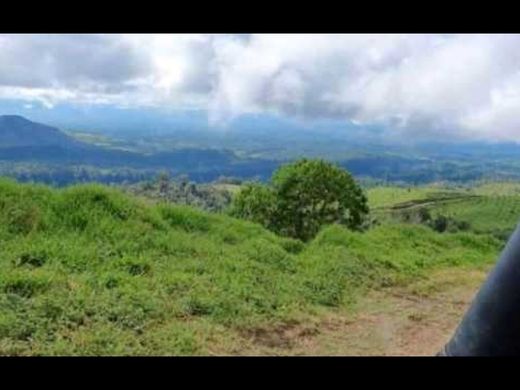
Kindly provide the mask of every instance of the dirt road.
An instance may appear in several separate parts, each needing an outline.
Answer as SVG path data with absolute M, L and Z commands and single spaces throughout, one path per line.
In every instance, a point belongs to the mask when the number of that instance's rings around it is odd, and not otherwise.
M 234 353 L 249 355 L 347 355 L 406 356 L 435 355 L 449 339 L 486 275 L 486 270 L 469 270 L 453 269 L 435 272 L 427 278 L 404 288 L 394 288 L 372 292 L 360 299 L 354 312 L 338 311 L 322 316 L 314 324 L 287 326 L 281 329 L 259 331 L 251 335 Z

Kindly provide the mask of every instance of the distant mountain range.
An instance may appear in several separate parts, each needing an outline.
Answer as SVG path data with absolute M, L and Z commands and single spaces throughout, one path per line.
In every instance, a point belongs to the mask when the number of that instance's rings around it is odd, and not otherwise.
M 78 139 L 54 127 L 35 122 L 18 115 L 0 115 L 0 175 L 40 179 L 44 174 L 34 176 L 36 171 L 53 172 L 45 181 L 66 184 L 74 181 L 74 172 L 81 167 L 103 172 L 104 178 L 110 170 L 108 182 L 114 174 L 118 176 L 117 182 L 140 180 L 151 177 L 160 170 L 168 170 L 172 175 L 187 174 L 193 181 L 204 182 L 215 180 L 220 176 L 229 176 L 244 179 L 258 178 L 265 181 L 279 165 L 298 157 L 323 157 L 337 162 L 358 177 L 394 182 L 413 183 L 425 183 L 435 181 L 446 181 L 464 182 L 486 178 L 520 178 L 520 147 L 514 144 L 488 145 L 476 143 L 445 145 L 431 143 L 409 148 L 382 144 L 351 142 L 340 131 L 319 133 L 280 127 L 269 131 L 249 128 L 251 132 L 249 137 L 245 132 L 232 132 L 211 138 L 210 133 L 184 130 L 172 131 L 169 136 L 159 135 L 136 139 L 128 138 L 123 143 L 132 147 L 120 147 L 115 143 L 95 144 Z M 99 175 L 93 173 L 89 177 L 95 181 Z M 123 173 L 130 169 L 135 173 Z
M 6 159 L 16 161 L 25 161 L 30 160 L 46 162 L 59 162 L 114 166 L 126 165 L 136 167 L 164 167 L 181 165 L 193 167 L 197 167 L 202 160 L 205 164 L 221 164 L 230 162 L 234 157 L 233 152 L 188 148 L 167 152 L 157 153 L 150 155 L 102 147 L 77 140 L 56 128 L 32 121 L 18 115 L 2 115 L 0 119 L 0 159 Z
M 113 149 L 98 146 L 77 140 L 56 128 L 31 121 L 23 117 L 15 115 L 2 115 L 0 119 L 0 162 L 50 164 L 54 166 L 68 167 L 75 166 L 89 166 L 114 169 L 121 168 L 156 170 L 166 170 L 178 174 L 187 174 L 197 181 L 206 181 L 213 180 L 220 176 L 254 177 L 259 171 L 269 175 L 279 163 L 257 159 L 238 158 L 232 151 L 201 148 L 182 148 L 168 151 L 149 154 Z

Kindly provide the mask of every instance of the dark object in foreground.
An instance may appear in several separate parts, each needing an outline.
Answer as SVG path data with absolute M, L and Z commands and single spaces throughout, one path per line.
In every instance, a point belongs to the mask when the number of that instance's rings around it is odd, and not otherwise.
M 503 356 L 520 355 L 520 225 L 518 225 L 503 251 L 498 262 L 479 291 L 452 338 L 437 356 Z

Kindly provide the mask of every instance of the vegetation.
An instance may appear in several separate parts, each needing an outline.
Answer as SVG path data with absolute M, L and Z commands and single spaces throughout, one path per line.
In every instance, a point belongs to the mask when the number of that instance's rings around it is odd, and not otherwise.
M 440 190 L 432 185 L 428 186 L 406 186 L 402 187 L 392 186 L 377 186 L 369 189 L 367 192 L 370 208 L 375 209 L 389 207 L 413 201 L 415 202 L 430 199 Z M 447 191 L 445 188 L 443 191 Z
M 186 174 L 174 179 L 171 178 L 168 172 L 163 172 L 157 176 L 155 180 L 143 182 L 133 185 L 128 185 L 122 188 L 135 195 L 156 201 L 164 201 L 184 205 L 188 205 L 215 212 L 220 212 L 226 210 L 231 203 L 232 195 L 232 191 L 228 188 L 233 184 L 197 184 L 189 180 Z
M 369 204 L 379 206 L 374 208 L 374 214 L 380 222 L 388 223 L 393 221 L 424 224 L 439 232 L 471 231 L 478 234 L 490 234 L 504 241 L 508 238 L 520 220 L 520 200 L 518 183 L 506 182 L 488 183 L 464 188 L 440 188 L 436 186 L 428 186 L 404 188 L 392 187 L 376 187 L 368 190 Z
M 232 210 L 232 215 L 254 221 L 281 235 L 307 241 L 313 238 L 323 226 L 335 223 L 341 224 L 351 229 L 356 229 L 360 228 L 368 211 L 367 200 L 362 190 L 348 172 L 333 164 L 322 160 L 311 160 L 303 159 L 294 163 L 285 165 L 280 168 L 273 174 L 270 185 L 249 184 L 235 197 Z
M 519 221 L 520 213 L 520 196 L 485 196 L 468 199 L 463 202 L 447 203 L 432 208 L 432 215 L 444 215 L 454 220 L 462 221 L 466 221 L 476 233 L 481 233 L 492 234 L 503 239 L 507 239 Z
M 255 179 L 266 181 L 281 164 L 296 160 L 303 156 L 331 159 L 364 182 L 411 186 L 440 182 L 460 185 L 483 180 L 516 180 L 520 179 L 518 158 L 520 150 L 517 145 L 480 145 L 476 144 L 432 145 L 418 145 L 412 150 L 394 145 L 378 145 L 358 134 L 354 138 L 350 132 L 320 129 L 321 137 L 295 128 L 289 131 L 286 123 L 280 128 L 249 131 L 235 131 L 226 134 L 214 131 L 176 130 L 169 134 L 142 136 L 142 127 L 135 133 L 122 130 L 115 138 L 108 135 L 108 128 L 102 135 L 82 130 L 64 132 L 59 129 L 29 121 L 21 116 L 0 116 L 0 175 L 12 177 L 22 181 L 32 181 L 61 186 L 92 181 L 110 184 L 137 183 L 155 175 L 162 170 L 167 170 L 173 175 L 186 174 L 195 182 L 213 182 L 223 175 L 249 181 Z
M 469 232 L 440 234 L 425 226 L 395 223 L 378 226 L 365 232 L 354 232 L 336 224 L 324 228 L 308 243 L 277 236 L 257 224 L 178 205 L 146 202 L 115 189 L 97 185 L 82 185 L 59 190 L 0 179 L 0 351 L 1 355 L 40 355 L 73 354 L 77 355 L 206 354 L 213 350 L 224 350 L 236 340 L 245 340 L 256 329 L 303 321 L 324 311 L 351 304 L 365 289 L 404 284 L 436 268 L 459 266 L 478 266 L 494 260 L 503 243 L 488 235 L 479 235 Z

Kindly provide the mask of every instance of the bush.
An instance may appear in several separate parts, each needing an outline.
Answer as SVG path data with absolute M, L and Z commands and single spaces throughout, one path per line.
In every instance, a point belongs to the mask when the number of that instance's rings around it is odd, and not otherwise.
M 258 183 L 247 183 L 241 190 L 238 195 L 234 198 L 231 210 L 231 215 L 257 223 L 258 223 L 272 230 L 275 230 L 275 226 L 277 214 L 277 201 L 276 194 L 273 189 Z
M 432 218 L 430 213 L 428 209 L 424 207 L 423 207 L 419 209 L 418 214 L 419 218 L 421 223 L 429 222 Z
M 247 184 L 235 198 L 232 207 L 232 215 L 259 223 L 271 230 L 281 235 L 307 241 L 313 238 L 324 225 L 339 223 L 353 230 L 359 229 L 363 226 L 368 210 L 367 199 L 363 192 L 347 171 L 323 160 L 310 160 L 304 159 L 294 163 L 285 165 L 280 168 L 273 174 L 270 186 L 258 184 Z
M 466 221 L 459 221 L 449 217 L 443 215 L 440 215 L 433 219 L 426 221 L 426 224 L 436 231 L 441 233 L 446 231 L 451 233 L 455 233 L 461 231 L 467 231 L 471 229 L 470 223 Z
M 448 218 L 442 215 L 440 215 L 433 220 L 432 219 L 431 225 L 432 229 L 438 232 L 445 232 L 448 226 Z

